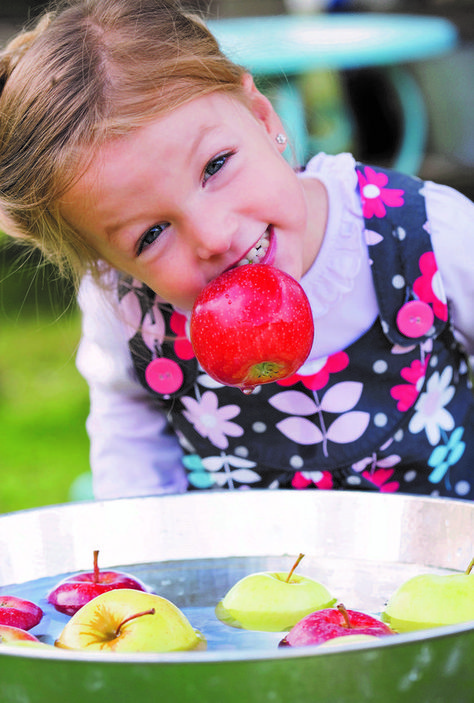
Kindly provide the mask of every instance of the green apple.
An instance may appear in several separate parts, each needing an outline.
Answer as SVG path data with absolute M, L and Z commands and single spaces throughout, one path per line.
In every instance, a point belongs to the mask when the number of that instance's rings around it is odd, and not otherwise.
M 218 618 L 228 625 L 242 629 L 275 632 L 288 630 L 306 615 L 317 610 L 331 606 L 336 602 L 325 586 L 310 578 L 293 573 L 296 567 L 303 557 L 301 553 L 290 572 L 260 572 L 249 575 L 238 581 L 218 604 L 215 611 Z
M 195 630 L 180 609 L 168 600 L 155 594 L 148 593 L 133 589 L 115 589 L 101 594 L 84 605 L 66 624 L 55 644 L 57 647 L 76 650 L 87 650 L 107 652 L 161 652 L 182 651 L 205 648 L 205 641 L 201 634 Z
M 471 572 L 474 563 L 474 559 L 464 573 L 439 575 L 433 574 L 420 574 L 410 579 L 401 585 L 390 598 L 382 615 L 382 619 L 398 632 L 405 632 L 459 623 L 474 620 L 474 576 Z

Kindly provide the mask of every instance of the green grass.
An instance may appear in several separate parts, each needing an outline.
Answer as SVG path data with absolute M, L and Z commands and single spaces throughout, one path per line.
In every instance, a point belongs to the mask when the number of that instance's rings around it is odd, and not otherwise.
M 35 315 L 20 315 L 16 318 L 2 309 L 0 321 L 0 512 L 8 512 L 68 501 L 71 484 L 75 478 L 89 469 L 89 448 L 85 425 L 89 402 L 87 386 L 75 367 L 75 355 L 80 335 L 80 316 L 75 310 L 59 317 L 39 312 Z

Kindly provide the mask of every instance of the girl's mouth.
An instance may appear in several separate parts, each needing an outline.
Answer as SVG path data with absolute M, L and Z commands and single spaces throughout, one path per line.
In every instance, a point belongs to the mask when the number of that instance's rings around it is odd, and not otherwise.
M 244 265 L 264 262 L 271 245 L 271 236 L 272 232 L 270 226 L 255 244 L 236 265 L 240 266 Z

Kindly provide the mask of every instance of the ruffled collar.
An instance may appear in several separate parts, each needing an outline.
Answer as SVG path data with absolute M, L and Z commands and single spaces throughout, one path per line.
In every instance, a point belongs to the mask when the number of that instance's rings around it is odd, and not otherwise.
M 321 317 L 329 312 L 342 296 L 353 290 L 355 279 L 361 266 L 362 248 L 363 217 L 357 190 L 357 178 L 354 158 L 349 154 L 341 154 L 337 156 L 318 154 L 308 164 L 304 172 L 300 174 L 300 178 L 319 178 L 326 188 L 329 202 L 328 213 L 328 221 L 323 242 L 317 257 L 311 267 L 300 282 L 309 298 L 315 318 Z

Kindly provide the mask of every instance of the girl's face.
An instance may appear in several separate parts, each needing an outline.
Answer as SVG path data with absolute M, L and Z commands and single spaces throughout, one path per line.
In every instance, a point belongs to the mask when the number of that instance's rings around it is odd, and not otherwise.
M 275 140 L 276 133 L 283 131 L 279 120 L 267 99 L 256 90 L 250 77 L 246 76 L 244 84 L 250 106 L 235 98 L 218 92 L 193 100 L 121 138 L 109 141 L 95 153 L 88 169 L 61 201 L 62 214 L 112 266 L 144 282 L 161 297 L 182 310 L 191 310 L 197 296 L 206 284 L 224 271 L 248 259 L 272 264 L 299 280 L 316 257 L 324 231 L 326 212 L 322 185 L 312 179 L 299 180 L 281 154 L 283 148 Z

